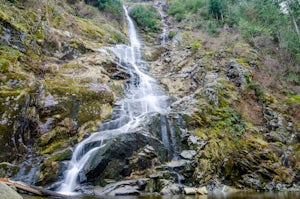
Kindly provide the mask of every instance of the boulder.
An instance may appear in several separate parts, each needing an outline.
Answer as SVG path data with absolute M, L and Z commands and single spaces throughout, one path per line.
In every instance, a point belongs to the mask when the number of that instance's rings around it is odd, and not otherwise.
M 110 195 L 115 196 L 130 195 L 140 195 L 140 193 L 137 189 L 137 187 L 134 187 L 127 185 L 123 187 L 120 187 L 114 190 L 107 195 Z
M 16 165 L 6 162 L 1 162 L 0 165 L 0 177 L 7 177 L 7 178 L 17 174 L 20 169 L 20 167 Z
M 189 195 L 196 195 L 197 193 L 197 189 L 193 187 L 184 187 L 183 191 L 184 189 L 184 194 Z
M 175 183 L 172 182 L 172 181 L 161 179 L 159 182 L 160 186 L 161 185 L 160 189 L 160 194 L 165 195 L 177 195 L 181 193 L 182 193 L 182 185 Z
M 181 152 L 180 156 L 185 159 L 190 160 L 192 160 L 197 153 L 195 150 L 185 150 Z
M 1 199 L 22 199 L 22 196 L 21 196 L 15 191 L 7 185 L 5 183 L 1 182 L 0 183 L 0 193 Z
M 201 195 L 207 195 L 208 193 L 207 189 L 205 186 L 203 187 L 196 188 L 196 192 Z
M 94 191 L 96 195 L 108 195 L 112 196 L 129 195 L 140 195 L 140 191 L 143 190 L 144 190 L 145 186 L 149 181 L 148 177 L 143 179 L 133 180 L 127 180 L 121 181 L 114 183 L 109 184 L 102 189 L 96 188 Z

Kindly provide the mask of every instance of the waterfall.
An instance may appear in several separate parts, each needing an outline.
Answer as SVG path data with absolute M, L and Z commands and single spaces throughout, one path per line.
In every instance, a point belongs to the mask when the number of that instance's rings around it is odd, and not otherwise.
M 130 45 L 118 45 L 114 47 L 109 47 L 105 49 L 112 51 L 119 59 L 119 64 L 123 67 L 127 69 L 131 76 L 129 81 L 125 84 L 125 97 L 117 103 L 119 105 L 113 109 L 112 119 L 104 123 L 100 127 L 100 131 L 92 134 L 86 139 L 78 144 L 75 149 L 68 167 L 68 169 L 65 173 L 63 182 L 57 192 L 68 195 L 76 194 L 76 187 L 79 186 L 79 176 L 80 172 L 97 151 L 104 147 L 107 140 L 112 139 L 121 134 L 127 133 L 134 129 L 145 122 L 145 116 L 151 113 L 167 114 L 169 110 L 169 99 L 159 87 L 156 81 L 147 74 L 147 67 L 145 62 L 141 58 L 141 46 L 142 46 L 133 22 L 128 13 L 127 9 L 124 6 L 125 15 L 127 20 Z M 163 138 L 166 140 L 169 138 Z
M 158 11 L 161 17 L 161 22 L 163 26 L 162 32 L 160 37 L 161 39 L 161 44 L 162 46 L 166 46 L 166 44 L 168 37 L 169 32 L 168 31 L 168 27 L 167 23 L 168 21 L 168 17 L 166 13 L 167 8 L 167 4 L 165 0 L 164 1 L 160 1 L 155 4 L 158 9 Z

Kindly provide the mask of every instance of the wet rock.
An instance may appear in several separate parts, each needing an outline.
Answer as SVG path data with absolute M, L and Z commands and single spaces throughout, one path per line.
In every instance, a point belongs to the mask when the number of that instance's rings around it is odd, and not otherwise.
M 67 165 L 66 164 L 53 161 L 46 161 L 43 165 L 40 172 L 39 171 L 38 181 L 34 183 L 36 183 L 39 185 L 43 186 L 51 184 L 57 182 L 63 175 L 63 171 L 67 169 Z
M 17 174 L 20 169 L 19 166 L 6 162 L 1 162 L 0 165 L 0 178 L 8 178 Z
M 129 163 L 131 168 L 136 172 L 137 171 L 141 171 L 150 168 L 154 167 L 156 165 L 160 164 L 160 160 L 159 162 L 158 156 L 155 150 L 152 146 L 148 145 L 145 146 L 145 147 L 139 150 L 134 154 Z
M 168 166 L 166 167 L 174 169 L 179 169 L 183 168 L 188 164 L 191 162 L 187 160 L 179 160 L 177 161 L 173 161 L 169 162 L 164 166 Z
M 221 184 L 219 184 L 213 189 L 213 193 L 216 194 L 232 193 L 240 191 L 239 190 L 229 186 Z
M 96 195 L 109 195 L 113 196 L 124 195 L 140 195 L 140 191 L 144 189 L 145 185 L 150 180 L 146 178 L 144 179 L 135 180 L 131 180 L 119 181 L 120 182 L 110 184 L 106 186 L 102 189 L 96 189 L 95 192 Z
M 162 140 L 163 143 L 165 148 L 168 149 L 168 160 L 174 159 L 172 158 L 178 159 L 179 153 L 182 147 L 182 140 L 186 133 L 185 132 L 184 128 L 186 124 L 185 123 L 181 116 L 178 114 L 171 115 L 155 114 L 150 120 L 149 131 L 154 133 L 158 138 Z
M 247 84 L 251 76 L 251 73 L 246 68 L 239 64 L 235 61 L 230 61 L 226 63 L 227 71 L 226 69 L 226 74 L 229 79 L 238 87 L 244 88 Z
M 160 191 L 159 193 L 163 195 L 176 195 L 182 193 L 182 185 L 176 184 L 178 183 L 174 183 L 171 181 L 162 179 L 159 181 L 160 187 Z
M 116 189 L 109 193 L 107 194 L 110 195 L 115 196 L 130 195 L 140 195 L 140 193 L 137 189 L 137 187 L 127 186 L 129 185 L 122 187 Z
M 185 150 L 181 152 L 180 156 L 185 159 L 190 160 L 192 160 L 197 153 L 195 150 Z
M 145 147 L 144 150 L 151 152 L 150 148 L 156 149 L 156 152 L 161 160 L 165 159 L 164 158 L 165 150 L 161 142 L 157 139 L 149 135 L 144 134 L 135 132 L 131 132 L 133 133 L 122 134 L 118 136 L 112 140 L 108 140 L 103 148 L 100 149 L 92 160 L 86 164 L 84 171 L 86 172 L 87 180 L 88 182 L 97 183 L 103 183 L 103 179 L 112 179 L 119 180 L 125 177 L 130 175 L 134 170 L 142 169 L 148 167 L 148 163 L 139 165 L 131 165 L 130 160 L 135 152 L 144 147 Z M 141 157 L 146 157 L 146 153 L 141 155 Z M 150 145 L 147 147 L 144 146 Z
M 255 175 L 247 175 L 243 176 L 243 182 L 246 186 L 256 190 L 263 190 L 263 186 L 258 176 L 254 174 Z
M 15 191 L 11 188 L 2 182 L 0 182 L 0 193 L 1 199 L 22 199 L 22 196 L 21 196 Z

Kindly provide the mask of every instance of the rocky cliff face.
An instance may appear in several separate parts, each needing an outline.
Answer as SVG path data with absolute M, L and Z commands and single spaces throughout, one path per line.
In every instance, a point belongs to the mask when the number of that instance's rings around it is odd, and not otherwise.
M 0 51 L 1 89 L 0 94 L 1 120 L 0 124 L 1 144 L 0 149 L 1 177 L 16 175 L 22 180 L 34 183 L 48 181 L 53 181 L 60 168 L 58 161 L 70 158 L 72 146 L 84 138 L 85 134 L 98 130 L 100 122 L 109 117 L 114 100 L 120 96 L 123 83 L 129 75 L 117 66 L 117 60 L 115 56 L 105 51 L 96 50 L 102 46 L 126 41 L 126 35 L 121 32 L 123 25 L 115 21 L 108 22 L 97 9 L 80 2 L 69 4 L 64 1 L 29 1 L 11 3 L 7 1 L 1 1 L 0 18 L 1 29 L 0 34 L 1 47 Z
M 119 137 L 109 142 L 109 146 L 99 152 L 96 159 L 86 166 L 85 173 L 80 180 L 98 185 L 105 185 L 117 180 L 132 179 L 123 183 L 117 183 L 106 188 L 104 192 L 116 194 L 115 190 L 125 186 L 135 194 L 141 191 L 175 194 L 189 192 L 184 186 L 206 186 L 209 190 L 218 189 L 224 184 L 241 189 L 272 190 L 299 189 L 300 172 L 299 119 L 300 104 L 298 95 L 288 96 L 278 90 L 278 86 L 264 86 L 268 78 L 263 75 L 265 61 L 261 58 L 259 50 L 255 50 L 236 33 L 230 30 L 220 30 L 219 36 L 211 36 L 201 29 L 193 28 L 189 19 L 180 23 L 165 14 L 165 26 L 169 33 L 164 45 L 160 45 L 159 37 L 143 33 L 142 37 L 147 38 L 144 50 L 144 58 L 149 61 L 151 73 L 169 95 L 171 100 L 171 114 L 167 119 L 159 115 L 142 127 L 152 135 L 141 135 L 137 132 Z M 108 118 L 117 99 L 122 96 L 123 84 L 130 77 L 126 71 L 118 66 L 116 57 L 107 51 L 98 49 L 102 46 L 126 42 L 124 25 L 107 19 L 99 13 L 97 9 L 89 6 L 80 1 L 70 4 L 65 1 L 27 1 L 14 4 L 1 0 L 0 11 L 0 68 L 1 72 L 0 106 L 1 110 L 0 127 L 0 177 L 14 177 L 20 180 L 41 185 L 52 185 L 59 180 L 66 169 L 66 160 L 70 160 L 73 146 L 90 133 L 97 130 L 102 121 Z M 159 126 L 163 120 L 167 125 L 167 133 L 176 137 L 174 143 L 169 150 L 163 145 Z M 165 7 L 155 3 L 157 9 L 164 11 Z M 175 157 L 170 157 L 170 151 L 175 153 Z M 192 189 L 196 192 L 204 192 L 204 190 Z

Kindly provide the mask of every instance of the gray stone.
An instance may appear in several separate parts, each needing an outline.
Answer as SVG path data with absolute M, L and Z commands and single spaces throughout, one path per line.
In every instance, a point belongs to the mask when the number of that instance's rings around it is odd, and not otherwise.
M 190 149 L 194 149 L 198 151 L 204 148 L 204 147 L 207 143 L 208 142 L 203 139 L 197 136 L 192 135 L 190 136 L 189 136 L 187 140 L 188 143 L 188 147 L 189 145 Z
M 121 181 L 114 183 L 108 185 L 103 188 L 99 189 L 95 189 L 95 194 L 98 195 L 110 195 L 114 196 L 119 195 L 138 195 L 140 194 L 139 190 L 143 190 L 148 182 L 149 182 L 149 179 L 147 178 L 142 178 L 144 179 L 133 180 L 129 180 Z
M 192 160 L 197 153 L 195 150 L 185 150 L 181 152 L 180 156 L 185 159 Z
M 182 186 L 181 185 L 170 182 L 169 182 L 161 189 L 160 194 L 165 195 L 174 195 L 179 194 L 183 191 L 180 190 L 182 190 Z
M 109 193 L 108 194 L 108 195 L 117 196 L 132 195 L 140 195 L 140 192 L 136 189 L 139 188 L 135 186 L 135 187 L 127 185 L 123 187 L 120 187 L 116 189 Z
M 227 70 L 226 73 L 227 77 L 238 87 L 244 88 L 247 84 L 247 78 L 249 78 L 251 74 L 246 68 L 239 64 L 235 61 L 230 61 L 226 63 Z
M 10 24 L 4 21 L 0 21 L 0 24 L 3 29 L 1 30 L 0 39 L 0 44 L 4 46 L 7 45 L 24 53 L 26 50 L 26 43 L 25 45 L 26 39 L 26 33 L 24 32 L 20 29 L 18 29 Z
M 2 182 L 0 182 L 0 198 L 3 199 L 22 199 L 22 196 L 21 196 L 15 191 L 4 183 Z
M 184 168 L 186 164 L 190 163 L 190 161 L 184 160 L 180 160 L 176 161 L 172 161 L 166 164 L 165 166 L 169 168 L 175 169 L 176 168 Z
M 192 187 L 184 187 L 184 194 L 189 195 L 196 195 L 197 193 L 197 192 L 196 188 Z
M 207 189 L 205 186 L 203 187 L 196 188 L 196 192 L 201 195 L 207 195 L 208 193 Z
M 297 131 L 293 122 L 290 121 L 290 118 L 286 117 L 281 114 L 274 111 L 270 108 L 268 106 L 264 111 L 264 124 L 267 129 L 267 130 L 264 134 L 265 138 L 270 142 L 294 143 L 298 142 L 297 141 L 296 137 Z

